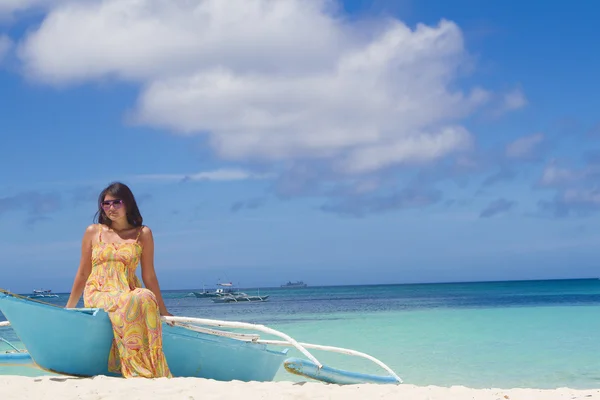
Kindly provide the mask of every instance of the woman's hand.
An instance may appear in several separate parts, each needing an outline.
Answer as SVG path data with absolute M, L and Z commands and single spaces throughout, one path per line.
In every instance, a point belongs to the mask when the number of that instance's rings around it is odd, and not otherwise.
M 171 313 L 166 310 L 162 311 L 164 312 L 160 312 L 160 315 L 163 316 L 174 316 Z M 174 326 L 174 322 L 170 321 L 166 321 L 167 324 L 171 326 Z

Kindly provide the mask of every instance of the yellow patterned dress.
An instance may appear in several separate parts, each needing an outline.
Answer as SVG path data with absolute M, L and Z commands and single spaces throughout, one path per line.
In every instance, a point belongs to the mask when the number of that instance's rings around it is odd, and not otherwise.
M 140 227 L 135 242 L 113 243 L 102 242 L 102 226 L 99 226 L 98 242 L 92 247 L 92 269 L 84 290 L 84 307 L 102 308 L 107 311 L 113 326 L 114 340 L 110 351 L 108 368 L 110 372 L 121 373 L 125 378 L 138 377 L 154 378 L 159 377 L 172 377 L 162 349 L 162 327 L 156 297 L 150 290 L 143 288 L 135 273 L 141 257 L 142 247 L 138 241 L 142 227 Z

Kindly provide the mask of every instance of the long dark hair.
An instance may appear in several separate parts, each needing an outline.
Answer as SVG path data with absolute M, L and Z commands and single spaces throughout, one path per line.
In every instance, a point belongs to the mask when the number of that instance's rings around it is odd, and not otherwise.
M 98 210 L 95 216 L 95 222 L 106 225 L 106 226 L 110 227 L 112 223 L 104 211 L 101 206 L 107 194 L 124 201 L 128 223 L 135 227 L 142 227 L 143 219 L 137 205 L 134 195 L 128 186 L 120 182 L 113 182 L 104 189 L 103 189 L 98 198 Z

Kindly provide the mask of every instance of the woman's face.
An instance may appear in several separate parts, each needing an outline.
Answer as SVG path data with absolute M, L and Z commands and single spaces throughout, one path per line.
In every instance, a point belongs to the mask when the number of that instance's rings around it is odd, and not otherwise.
M 112 221 L 117 221 L 126 218 L 126 209 L 125 204 L 122 199 L 116 198 L 109 194 L 107 194 L 101 204 L 102 208 L 107 216 Z

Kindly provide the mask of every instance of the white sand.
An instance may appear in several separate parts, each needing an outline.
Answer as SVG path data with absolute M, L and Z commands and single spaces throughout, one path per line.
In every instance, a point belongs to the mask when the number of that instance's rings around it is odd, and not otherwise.
M 48 377 L 33 378 L 16 376 L 0 376 L 0 400 L 27 399 L 59 399 L 63 400 L 74 399 L 83 400 L 116 399 L 131 400 L 144 399 L 185 400 L 234 399 L 257 400 L 300 399 L 312 400 L 327 399 L 365 400 L 377 399 L 454 400 L 513 400 L 600 399 L 600 389 L 586 390 L 578 390 L 563 388 L 552 390 L 526 389 L 473 389 L 457 386 L 446 388 L 433 386 L 421 387 L 407 384 L 395 385 L 363 385 L 341 386 L 310 382 L 305 383 L 277 382 L 264 383 L 224 382 L 194 378 L 154 379 L 124 379 L 101 376 L 92 378 Z

